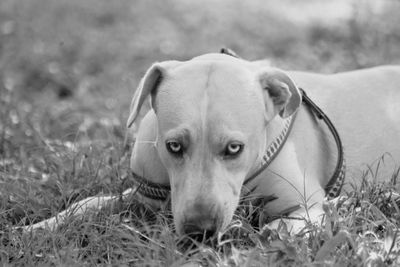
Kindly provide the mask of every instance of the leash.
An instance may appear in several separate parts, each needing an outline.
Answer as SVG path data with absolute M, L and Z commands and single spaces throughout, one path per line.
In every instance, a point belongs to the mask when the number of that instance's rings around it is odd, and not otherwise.
M 338 196 L 341 190 L 344 183 L 346 170 L 346 166 L 345 162 L 343 145 L 338 132 L 329 118 L 308 96 L 305 91 L 301 88 L 299 88 L 301 92 L 302 96 L 302 102 L 311 109 L 318 119 L 323 120 L 328 127 L 332 134 L 335 140 L 338 152 L 337 164 L 336 165 L 335 170 L 327 185 L 325 187 L 326 196 L 330 199 Z M 266 169 L 280 151 L 288 136 L 292 127 L 291 124 L 290 127 L 286 133 L 284 133 L 285 137 L 281 140 L 275 140 L 274 143 L 277 143 L 278 147 L 273 155 L 270 160 L 265 161 L 259 170 L 257 171 L 251 176 L 245 180 L 244 185 L 245 185 L 252 181 L 259 174 Z M 220 53 L 228 55 L 233 57 L 240 58 L 232 49 L 226 48 L 225 47 L 220 49 Z M 265 156 L 269 157 L 268 148 Z M 294 121 L 295 117 L 290 122 L 290 124 Z
M 346 168 L 343 145 L 340 137 L 335 127 L 327 115 L 311 100 L 303 89 L 299 88 L 302 94 L 303 103 L 310 108 L 311 111 L 316 115 L 318 119 L 323 121 L 325 123 L 332 134 L 336 143 L 338 154 L 335 170 L 331 178 L 325 188 L 326 195 L 329 199 L 334 198 L 338 196 L 343 186 L 345 178 Z
M 335 127 L 327 115 L 311 100 L 303 89 L 299 88 L 302 95 L 302 103 L 309 108 L 315 116 L 326 124 L 335 140 L 338 152 L 338 156 L 335 170 L 327 185 L 324 187 L 326 195 L 330 200 L 338 196 L 344 183 L 345 177 L 345 171 L 346 169 L 343 146 L 339 134 Z M 286 120 L 284 128 L 281 133 L 270 145 L 265 152 L 261 166 L 258 170 L 245 180 L 244 185 L 247 185 L 266 169 L 279 153 L 286 141 L 290 133 L 297 114 L 297 112 Z M 254 188 L 248 192 L 250 193 L 256 189 Z

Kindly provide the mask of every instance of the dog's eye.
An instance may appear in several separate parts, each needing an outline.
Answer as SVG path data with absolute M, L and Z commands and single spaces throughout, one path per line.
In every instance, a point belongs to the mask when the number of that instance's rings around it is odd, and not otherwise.
M 239 154 L 243 149 L 243 144 L 237 142 L 233 142 L 229 144 L 228 144 L 225 150 L 225 156 L 235 156 Z
M 167 142 L 166 143 L 166 147 L 169 152 L 173 154 L 181 154 L 183 150 L 182 147 L 182 146 L 179 142 L 175 141 L 169 141 Z

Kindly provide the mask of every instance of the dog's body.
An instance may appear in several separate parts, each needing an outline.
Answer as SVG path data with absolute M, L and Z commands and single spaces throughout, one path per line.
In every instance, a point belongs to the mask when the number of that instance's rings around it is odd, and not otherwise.
M 152 103 L 157 107 L 146 115 L 141 125 L 132 157 L 131 164 L 133 171 L 144 176 L 151 181 L 162 184 L 172 184 L 172 207 L 178 231 L 185 232 L 185 224 L 196 224 L 196 228 L 208 230 L 214 222 L 222 220 L 221 227 L 225 226 L 230 220 L 238 200 L 234 192 L 239 192 L 245 177 L 250 175 L 259 166 L 260 154 L 282 128 L 282 118 L 277 114 L 285 108 L 279 106 L 277 111 L 267 111 L 278 102 L 258 94 L 259 105 L 246 97 L 254 90 L 261 90 L 261 86 L 253 83 L 261 76 L 266 75 L 264 83 L 272 83 L 275 78 L 287 84 L 291 83 L 270 68 L 264 70 L 258 65 L 253 67 L 251 63 L 235 58 L 222 55 L 205 55 L 186 62 L 179 63 L 175 62 L 159 67 L 164 69 L 153 97 L 162 99 L 161 92 L 172 97 L 167 99 L 168 106 L 160 100 Z M 382 168 L 389 172 L 381 172 L 380 176 L 389 178 L 400 158 L 400 147 L 398 143 L 400 134 L 400 68 L 391 66 L 331 75 L 325 75 L 297 72 L 285 72 L 298 87 L 302 87 L 307 93 L 332 119 L 343 139 L 348 168 L 348 176 L 361 177 L 366 164 L 372 164 L 386 152 L 392 156 L 385 162 L 391 162 L 392 168 Z M 255 194 L 267 196 L 275 196 L 279 198 L 266 205 L 264 209 L 271 216 L 298 204 L 307 204 L 310 209 L 303 208 L 292 214 L 316 220 L 322 212 L 321 205 L 325 194 L 324 189 L 335 168 L 337 152 L 336 147 L 330 133 L 322 129 L 320 124 L 305 106 L 299 106 L 297 101 L 295 109 L 299 108 L 294 127 L 284 147 L 269 167 L 252 182 L 256 186 Z M 224 129 L 213 133 L 213 128 L 219 129 L 226 120 L 233 120 L 237 131 L 244 131 L 250 141 L 253 137 L 259 141 L 258 146 L 250 147 L 252 160 L 247 163 L 247 168 L 242 168 L 240 178 L 235 178 L 213 162 L 215 156 L 210 152 L 216 144 L 209 140 L 201 139 L 210 135 L 223 135 Z M 177 166 L 162 157 L 171 157 L 163 150 L 165 139 L 164 134 L 183 125 L 191 131 L 200 133 L 197 141 L 205 148 L 185 161 L 191 166 L 182 174 L 173 172 Z M 253 123 L 262 125 L 265 111 L 273 113 L 266 115 L 265 133 Z M 210 105 L 221 106 L 216 113 L 210 113 Z M 298 230 L 303 225 L 296 222 L 293 226 Z M 218 212 L 206 207 L 219 206 Z M 216 120 L 200 113 L 219 117 Z M 219 212 L 223 214 L 222 219 L 215 214 Z M 298 93 L 292 90 L 290 98 Z M 157 105 L 166 105 L 158 111 Z M 148 141 L 156 141 L 156 146 L 152 144 Z M 271 97 L 280 92 L 272 92 Z M 287 104 L 292 104 L 287 100 L 282 100 Z M 218 183 L 225 176 L 225 181 Z M 265 106 L 259 104 L 264 100 Z
M 278 197 L 263 208 L 268 215 L 278 214 L 282 211 L 300 204 L 301 208 L 293 212 L 292 216 L 299 216 L 318 221 L 323 213 L 321 206 L 325 196 L 324 189 L 335 169 L 337 149 L 330 133 L 301 101 L 300 86 L 332 120 L 343 140 L 349 176 L 362 177 L 360 172 L 366 164 L 371 164 L 384 154 L 389 152 L 392 167 L 385 168 L 388 172 L 381 173 L 382 177 L 390 178 L 390 172 L 400 165 L 400 67 L 389 66 L 332 75 L 324 75 L 299 72 L 286 72 L 222 54 L 209 54 L 184 62 L 171 61 L 154 64 L 147 72 L 134 96 L 128 121 L 129 127 L 136 120 L 145 99 L 151 96 L 152 108 L 141 121 L 131 159 L 131 169 L 151 182 L 171 186 L 171 202 L 177 233 L 190 233 L 194 231 L 216 231 L 227 226 L 237 206 L 244 180 L 258 170 L 266 148 L 281 131 L 286 118 L 297 114 L 290 134 L 280 152 L 268 167 L 245 187 L 254 189 L 253 195 Z M 304 221 L 294 220 L 289 222 L 296 232 L 304 226 Z M 141 196 L 142 200 L 158 207 L 164 203 Z
M 296 72 L 288 73 L 300 87 L 304 88 L 313 100 L 330 116 L 342 137 L 345 148 L 349 177 L 360 177 L 366 165 L 373 165 L 382 155 L 386 154 L 386 162 L 393 167 L 383 168 L 379 176 L 384 177 L 390 176 L 400 161 L 400 148 L 399 144 L 400 136 L 400 66 L 385 66 L 331 75 L 325 75 Z

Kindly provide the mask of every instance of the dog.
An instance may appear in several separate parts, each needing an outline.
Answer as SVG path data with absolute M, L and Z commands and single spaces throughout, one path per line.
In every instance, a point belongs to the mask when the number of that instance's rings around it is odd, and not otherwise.
M 284 71 L 270 66 L 244 60 L 228 53 L 206 54 L 187 61 L 167 61 L 155 63 L 147 70 L 133 97 L 127 126 L 139 126 L 131 158 L 130 166 L 137 182 L 134 187 L 124 192 L 123 198 L 135 192 L 135 198 L 156 208 L 162 207 L 169 198 L 177 234 L 206 233 L 211 236 L 229 225 L 243 195 L 274 198 L 261 209 L 272 219 L 286 211 L 288 217 L 301 219 L 285 219 L 289 229 L 295 233 L 300 232 L 307 223 L 320 223 L 324 213 L 322 205 L 329 191 L 334 188 L 333 197 L 338 194 L 343 183 L 345 168 L 347 177 L 361 177 L 364 167 L 375 162 L 383 155 L 390 155 L 389 166 L 380 172 L 380 177 L 389 179 L 394 168 L 399 168 L 400 159 L 400 66 L 386 66 L 329 75 L 294 71 Z M 100 207 L 117 200 L 117 196 L 85 199 L 55 217 L 25 228 L 26 230 L 47 227 L 53 228 L 69 214 L 82 214 L 89 207 Z M 143 118 L 139 119 L 141 109 L 148 99 L 152 107 Z M 270 227 L 278 228 L 280 218 L 269 223 Z M 304 104 L 304 99 L 312 99 L 311 104 Z M 319 118 L 328 117 L 326 124 Z

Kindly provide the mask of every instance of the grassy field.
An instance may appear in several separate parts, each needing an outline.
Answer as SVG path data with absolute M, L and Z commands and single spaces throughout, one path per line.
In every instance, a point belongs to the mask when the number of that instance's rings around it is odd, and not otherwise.
M 400 64 L 400 1 L 354 1 L 350 4 L 340 1 L 334 6 L 315 0 L 300 4 L 295 0 L 275 1 L 199 1 L 167 0 L 163 1 L 51 0 L 1 0 L 0 5 L 0 266 L 59 266 L 109 265 L 118 266 L 274 266 L 284 265 L 371 266 L 400 265 L 400 243 L 399 239 L 400 211 L 396 193 L 399 189 L 396 170 L 391 182 L 376 182 L 373 171 L 366 169 L 362 185 L 349 192 L 335 205 L 326 204 L 325 227 L 309 226 L 309 235 L 292 237 L 284 228 L 279 231 L 266 229 L 260 230 L 252 225 L 248 207 L 239 209 L 229 229 L 219 237 L 203 243 L 175 235 L 169 212 L 155 213 L 134 202 L 126 202 L 80 218 L 69 218 L 66 224 L 53 232 L 45 231 L 24 234 L 10 230 L 12 226 L 28 224 L 50 217 L 77 201 L 96 194 L 119 194 L 131 184 L 129 169 L 130 144 L 124 145 L 129 102 L 139 79 L 152 62 L 170 59 L 187 59 L 206 52 L 216 52 L 223 46 L 230 47 L 247 59 L 267 58 L 275 65 L 285 69 L 307 70 L 328 73 L 385 64 Z

